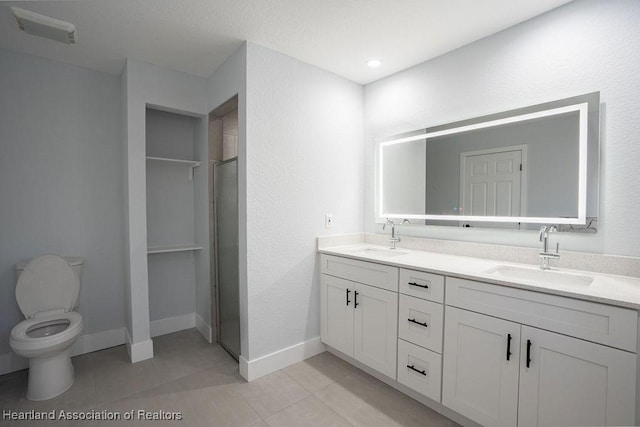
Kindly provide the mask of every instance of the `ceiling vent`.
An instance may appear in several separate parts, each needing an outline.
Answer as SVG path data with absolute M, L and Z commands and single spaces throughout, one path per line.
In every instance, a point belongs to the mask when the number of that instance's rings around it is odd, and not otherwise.
M 19 8 L 15 7 L 10 7 L 11 11 L 15 17 L 21 30 L 33 35 L 50 39 L 68 44 L 76 44 L 76 30 L 73 24 Z

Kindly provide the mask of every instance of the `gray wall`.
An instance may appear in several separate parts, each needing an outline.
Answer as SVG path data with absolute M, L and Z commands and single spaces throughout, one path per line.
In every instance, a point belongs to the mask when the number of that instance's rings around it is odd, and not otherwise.
M 85 260 L 79 310 L 83 317 L 85 334 L 124 327 L 124 304 L 122 237 L 122 195 L 120 81 L 119 77 L 0 49 L 0 179 L 0 313 L 0 354 L 10 352 L 8 341 L 11 328 L 23 319 L 15 301 L 15 279 L 14 265 L 17 261 L 45 253 L 83 256 Z

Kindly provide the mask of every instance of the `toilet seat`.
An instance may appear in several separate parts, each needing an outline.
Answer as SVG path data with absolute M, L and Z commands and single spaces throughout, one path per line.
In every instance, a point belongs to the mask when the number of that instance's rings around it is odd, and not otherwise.
M 53 347 L 65 343 L 71 339 L 75 339 L 80 333 L 82 329 L 82 316 L 76 312 L 69 312 L 46 315 L 33 319 L 27 319 L 17 324 L 12 330 L 10 335 L 11 347 L 17 350 L 35 350 Z M 64 323 L 69 322 L 68 326 L 63 330 L 57 333 L 43 337 L 32 337 L 27 334 L 29 330 L 38 325 L 46 326 L 46 324 Z
M 68 262 L 56 255 L 42 255 L 30 261 L 24 268 L 18 279 L 16 286 L 16 300 L 25 318 L 46 317 L 52 309 L 71 313 L 76 306 L 80 285 L 78 277 Z

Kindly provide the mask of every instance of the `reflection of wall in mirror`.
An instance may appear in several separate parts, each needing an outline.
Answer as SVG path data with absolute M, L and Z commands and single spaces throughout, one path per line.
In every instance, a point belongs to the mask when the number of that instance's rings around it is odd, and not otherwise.
M 429 140 L 427 147 L 427 214 L 439 215 L 443 214 L 454 215 L 458 214 L 460 199 L 460 152 L 527 144 L 528 154 L 528 172 L 528 186 L 525 194 L 527 211 L 520 214 L 524 216 L 553 217 L 577 217 L 578 194 L 578 113 L 573 113 L 503 126 L 484 129 Z
M 424 214 L 426 180 L 425 176 L 426 164 L 426 148 L 424 140 L 414 141 L 383 146 L 383 213 Z

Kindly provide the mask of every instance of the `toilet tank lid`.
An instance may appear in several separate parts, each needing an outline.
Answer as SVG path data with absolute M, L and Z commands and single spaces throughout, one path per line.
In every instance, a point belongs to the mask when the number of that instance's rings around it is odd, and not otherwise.
M 75 266 L 79 266 L 83 265 L 84 261 L 85 260 L 81 257 L 61 257 L 64 259 L 73 267 Z M 16 264 L 16 270 L 19 271 L 23 271 L 25 266 L 31 261 L 31 259 L 27 259 L 21 261 Z

